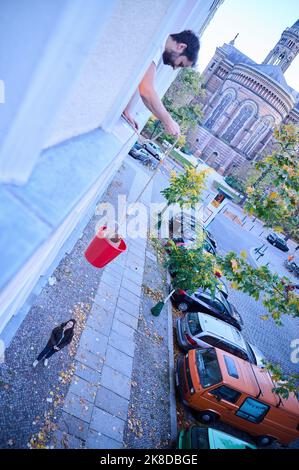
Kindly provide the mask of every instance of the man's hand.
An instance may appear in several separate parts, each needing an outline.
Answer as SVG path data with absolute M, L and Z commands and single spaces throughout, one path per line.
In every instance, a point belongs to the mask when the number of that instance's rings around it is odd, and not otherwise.
M 132 117 L 127 109 L 125 109 L 122 114 L 125 118 L 136 131 L 138 131 L 138 124 Z
M 169 115 L 169 119 L 168 119 L 163 123 L 165 128 L 165 132 L 176 137 L 179 137 L 180 133 L 180 127 Z

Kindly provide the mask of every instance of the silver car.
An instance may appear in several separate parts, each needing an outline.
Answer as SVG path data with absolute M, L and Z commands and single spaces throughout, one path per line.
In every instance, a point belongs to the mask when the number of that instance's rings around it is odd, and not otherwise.
M 185 317 L 177 320 L 177 338 L 180 347 L 185 350 L 200 348 L 205 349 L 213 346 L 221 349 L 260 367 L 264 367 L 265 363 L 265 358 L 262 352 L 256 347 L 247 342 L 240 332 L 233 326 L 217 318 L 213 317 L 208 314 L 200 312 L 188 312 Z

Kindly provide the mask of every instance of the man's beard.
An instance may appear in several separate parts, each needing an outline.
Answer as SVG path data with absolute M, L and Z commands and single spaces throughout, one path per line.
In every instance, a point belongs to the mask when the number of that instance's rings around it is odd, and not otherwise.
M 177 52 L 164 50 L 163 54 L 162 55 L 163 62 L 165 65 L 169 65 L 172 67 L 176 66 L 175 65 L 175 61 L 181 54 Z

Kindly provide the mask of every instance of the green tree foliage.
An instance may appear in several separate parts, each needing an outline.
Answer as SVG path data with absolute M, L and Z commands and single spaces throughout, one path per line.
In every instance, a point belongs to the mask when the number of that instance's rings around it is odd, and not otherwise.
M 299 145 L 299 128 L 291 125 L 286 125 L 275 131 L 276 147 L 272 154 L 256 164 L 256 169 L 260 170 L 260 175 L 254 183 L 246 189 L 248 196 L 244 207 L 247 212 L 254 215 L 264 222 L 266 227 L 270 227 L 279 232 L 285 231 L 290 236 L 298 239 L 299 215 L 299 161 L 298 157 Z
M 203 170 L 198 172 L 195 168 L 187 167 L 184 173 L 177 175 L 174 171 L 170 176 L 170 186 L 161 191 L 167 202 L 168 206 L 172 204 L 178 204 L 182 208 L 194 208 L 197 203 L 201 200 L 203 190 L 206 188 L 205 181 L 209 170 Z

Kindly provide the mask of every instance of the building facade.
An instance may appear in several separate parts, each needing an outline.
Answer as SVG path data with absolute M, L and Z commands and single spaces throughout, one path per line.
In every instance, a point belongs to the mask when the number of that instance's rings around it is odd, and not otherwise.
M 291 28 L 287 28 L 276 45 L 266 58 L 262 64 L 258 64 L 234 47 L 236 38 L 229 43 L 218 48 L 203 73 L 203 77 L 205 85 L 205 96 L 201 98 L 195 98 L 203 107 L 204 118 L 203 122 L 188 134 L 188 143 L 191 151 L 217 170 L 220 174 L 227 175 L 241 167 L 245 167 L 265 154 L 271 147 L 271 142 L 274 128 L 282 123 L 299 123 L 299 93 L 288 85 L 283 75 L 299 52 L 299 19 Z
M 40 291 L 65 253 L 71 250 L 94 211 L 97 202 L 122 164 L 123 159 L 136 139 L 136 135 L 121 117 L 122 112 L 137 88 L 142 77 L 168 35 L 188 28 L 202 34 L 223 0 L 88 0 L 53 0 L 46 2 L 34 0 L 2 0 L 1 4 L 0 27 L 0 296 L 0 337 L 7 345 L 29 310 L 32 298 Z M 158 64 L 156 88 L 161 97 L 177 75 L 175 70 Z M 135 105 L 135 116 L 141 129 L 145 124 L 150 114 L 138 100 Z

